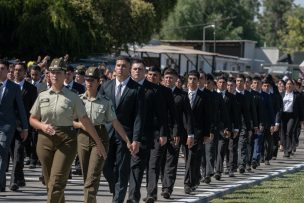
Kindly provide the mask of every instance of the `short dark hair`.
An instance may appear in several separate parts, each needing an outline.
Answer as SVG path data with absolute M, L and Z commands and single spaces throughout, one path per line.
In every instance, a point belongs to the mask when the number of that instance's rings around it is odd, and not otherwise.
M 129 57 L 128 56 L 124 56 L 122 55 L 117 57 L 116 56 L 116 61 L 121 60 L 123 60 L 129 63 L 131 63 L 131 61 Z
M 244 78 L 247 79 L 250 81 L 252 81 L 254 79 L 250 76 L 248 75 Z
M 159 72 L 157 73 L 161 74 L 161 69 L 159 67 L 155 66 L 152 66 L 148 68 L 148 71 L 155 72 Z
M 24 62 L 16 62 L 14 66 L 17 67 L 15 66 L 20 65 L 23 69 L 25 72 L 27 70 L 26 65 Z
M 9 62 L 8 61 L 4 59 L 0 59 L 0 64 L 2 64 L 6 66 L 8 70 L 9 66 Z
M 144 65 L 145 66 L 144 60 L 140 58 L 133 58 L 131 62 L 131 66 L 132 65 L 136 63 L 140 63 Z
M 245 82 L 245 76 L 242 74 L 238 74 L 237 73 L 236 78 L 242 78 Z
M 178 74 L 176 70 L 171 68 L 168 68 L 164 71 L 164 75 L 174 75 L 178 77 Z
M 38 64 L 34 64 L 31 66 L 31 70 L 37 71 L 41 72 L 41 70 L 40 66 L 36 65 Z
M 217 80 L 225 80 L 223 81 L 227 82 L 227 77 L 225 75 L 221 75 L 217 77 Z
M 231 82 L 236 83 L 236 79 L 233 77 L 229 77 L 227 81 L 227 82 Z
M 213 75 L 208 73 L 209 74 L 205 74 L 207 75 L 205 76 L 207 81 L 214 81 L 214 79 Z
M 255 76 L 251 79 L 257 81 L 261 81 L 261 77 L 257 76 Z
M 191 76 L 189 75 L 197 77 L 198 80 L 200 77 L 200 76 L 199 72 L 195 70 L 191 70 L 190 72 L 189 70 L 188 76 Z

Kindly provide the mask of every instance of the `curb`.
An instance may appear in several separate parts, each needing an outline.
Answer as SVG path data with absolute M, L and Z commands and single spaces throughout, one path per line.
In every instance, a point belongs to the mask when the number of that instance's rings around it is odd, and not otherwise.
M 261 175 L 248 178 L 248 180 L 244 180 L 235 182 L 232 184 L 234 185 L 222 186 L 213 191 L 211 189 L 209 192 L 205 192 L 202 194 L 193 195 L 186 199 L 175 200 L 174 203 L 206 203 L 213 199 L 218 198 L 235 191 L 238 190 L 246 189 L 252 186 L 260 184 L 263 181 L 265 181 L 291 173 L 294 173 L 304 169 L 304 161 L 299 164 L 293 165 L 285 168 L 268 172 L 269 174 L 265 175 Z

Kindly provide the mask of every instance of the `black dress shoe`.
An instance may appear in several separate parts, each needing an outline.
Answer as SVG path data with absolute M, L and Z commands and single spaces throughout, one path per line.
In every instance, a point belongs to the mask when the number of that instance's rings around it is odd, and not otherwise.
M 139 203 L 135 200 L 127 200 L 127 203 Z
M 168 191 L 164 191 L 163 193 L 163 197 L 166 199 L 169 199 L 171 195 Z
M 20 188 L 19 187 L 16 183 L 14 183 L 10 186 L 10 190 L 12 191 L 16 191 Z
M 44 176 L 40 176 L 39 178 L 39 182 L 40 180 L 44 186 L 45 184 Z
M 219 181 L 221 178 L 221 173 L 217 172 L 216 174 L 215 172 L 214 178 Z
M 255 169 L 257 168 L 257 163 L 254 159 L 254 161 L 252 161 L 252 168 Z
M 29 169 L 35 169 L 36 168 L 36 164 L 32 164 L 32 162 L 29 166 Z
M 248 165 L 247 164 L 246 169 L 249 173 L 250 172 L 252 171 L 251 167 L 252 166 Z
M 147 197 L 145 201 L 144 199 L 145 203 L 154 203 L 155 202 L 155 198 L 151 197 Z
M 185 194 L 191 194 L 192 190 L 190 186 L 186 185 L 184 185 L 184 190 Z
M 245 169 L 242 165 L 239 169 L 239 171 L 241 174 L 245 173 Z
M 22 181 L 17 181 L 17 185 L 20 187 L 22 187 L 26 186 L 25 180 L 20 180 Z
M 270 165 L 270 162 L 267 160 L 265 160 L 264 164 L 266 165 Z
M 208 184 L 211 182 L 211 178 L 212 177 L 209 176 L 205 177 L 204 181 L 207 185 Z
M 0 192 L 5 192 L 6 191 L 5 187 L 1 188 L 0 187 Z

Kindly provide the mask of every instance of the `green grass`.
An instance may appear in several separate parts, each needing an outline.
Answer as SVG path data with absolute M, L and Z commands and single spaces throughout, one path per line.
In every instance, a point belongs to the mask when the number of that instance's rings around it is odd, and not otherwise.
M 281 177 L 272 179 L 273 180 L 266 181 L 259 185 L 254 186 L 250 188 L 236 191 L 232 193 L 211 201 L 213 203 L 256 203 L 254 202 L 263 203 L 304 203 L 304 170 L 296 173 L 285 175 Z

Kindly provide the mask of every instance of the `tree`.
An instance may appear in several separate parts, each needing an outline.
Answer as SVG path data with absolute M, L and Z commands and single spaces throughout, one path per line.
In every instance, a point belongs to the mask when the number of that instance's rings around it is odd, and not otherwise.
M 287 26 L 286 30 L 279 31 L 278 35 L 281 39 L 281 43 L 280 48 L 285 52 L 292 53 L 298 51 L 304 51 L 304 8 L 302 7 L 296 7 L 293 9 L 285 15 L 284 19 L 286 22 Z
M 153 4 L 147 1 L 139 0 L 39 0 L 0 0 L 0 55 L 23 57 L 35 57 L 39 54 L 49 53 L 53 56 L 61 56 L 66 53 L 75 56 L 83 55 L 94 52 L 109 52 L 116 51 L 121 48 L 126 48 L 128 44 L 143 43 L 149 41 L 151 36 L 159 25 L 154 21 L 158 18 L 155 9 L 156 3 Z
M 258 29 L 260 35 L 262 39 L 267 45 L 268 46 L 280 46 L 280 41 L 281 41 L 278 33 L 281 32 L 286 29 L 286 21 L 284 17 L 284 14 L 291 10 L 294 0 L 275 0 L 277 1 L 269 0 L 263 0 L 262 2 L 264 10 L 263 11 L 262 15 L 259 16 L 259 20 Z
M 172 13 L 170 13 L 168 18 L 163 24 L 161 32 L 161 36 L 166 39 L 202 39 L 202 31 L 204 26 L 208 24 L 216 24 L 216 39 L 257 39 L 254 19 L 258 9 L 258 1 L 254 0 L 243 1 L 217 0 L 212 1 L 204 0 L 178 0 L 176 5 Z M 207 31 L 206 34 L 206 39 L 213 39 L 212 32 Z

